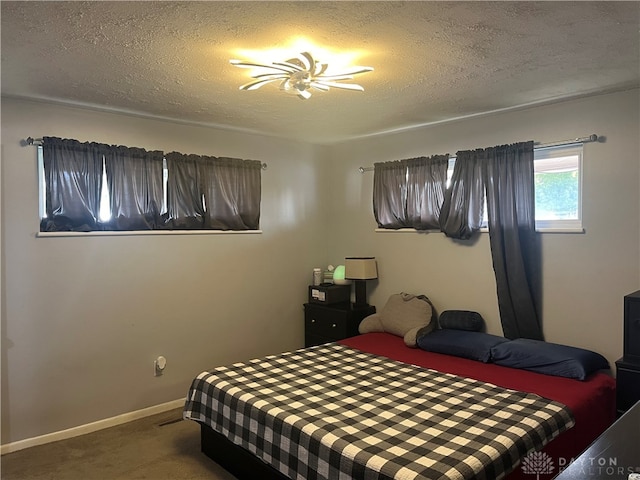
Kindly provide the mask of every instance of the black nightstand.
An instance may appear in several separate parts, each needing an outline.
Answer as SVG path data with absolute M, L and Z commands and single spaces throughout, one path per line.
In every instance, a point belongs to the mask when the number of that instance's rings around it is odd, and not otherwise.
M 634 361 L 630 361 L 624 357 L 616 361 L 616 374 L 617 384 L 616 388 L 617 402 L 617 411 L 619 416 L 633 406 L 636 402 L 640 401 L 640 362 Z
M 624 332 L 623 357 L 616 362 L 617 392 L 617 410 L 619 415 L 625 412 L 633 405 L 640 400 L 640 290 L 624 296 Z
M 361 321 L 366 317 L 376 312 L 375 306 L 370 306 L 360 309 L 356 309 L 350 304 L 344 304 L 324 305 L 312 303 L 304 303 L 305 321 L 305 347 L 331 342 L 358 335 L 358 327 Z

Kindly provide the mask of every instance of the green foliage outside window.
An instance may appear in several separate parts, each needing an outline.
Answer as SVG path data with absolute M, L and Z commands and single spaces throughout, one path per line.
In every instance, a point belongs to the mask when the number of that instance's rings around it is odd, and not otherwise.
M 574 170 L 554 173 L 535 173 L 535 190 L 536 218 L 548 220 L 555 219 L 574 219 L 578 218 L 578 209 L 579 191 L 578 172 Z

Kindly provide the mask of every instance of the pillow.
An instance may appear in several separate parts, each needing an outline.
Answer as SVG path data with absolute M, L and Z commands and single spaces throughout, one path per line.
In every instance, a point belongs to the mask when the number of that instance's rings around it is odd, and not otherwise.
M 491 349 L 492 361 L 499 365 L 527 370 L 539 373 L 582 380 L 595 371 L 609 368 L 609 363 L 603 356 L 590 350 L 536 340 L 520 338 L 497 345 Z
M 418 346 L 423 350 L 466 358 L 479 361 L 486 363 L 490 361 L 492 347 L 505 342 L 509 342 L 506 338 L 479 332 L 473 332 L 461 330 L 442 329 L 420 336 L 417 340 Z
M 405 293 L 398 293 L 390 296 L 382 310 L 363 319 L 359 326 L 359 333 L 380 332 L 387 332 L 404 338 L 405 345 L 416 348 L 416 340 L 418 331 L 430 331 L 434 329 L 436 324 L 431 303 L 428 298 L 423 295 L 417 296 Z
M 447 310 L 440 314 L 439 322 L 441 329 L 452 329 L 481 332 L 484 327 L 484 320 L 480 314 L 474 311 L 458 310 Z

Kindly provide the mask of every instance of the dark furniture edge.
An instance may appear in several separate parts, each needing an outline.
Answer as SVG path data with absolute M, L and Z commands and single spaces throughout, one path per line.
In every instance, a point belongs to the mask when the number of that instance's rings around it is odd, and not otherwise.
M 251 453 L 240 446 L 234 444 L 221 434 L 215 431 L 210 427 L 204 424 L 200 423 L 201 433 L 201 450 L 204 454 L 240 480 L 291 480 Z

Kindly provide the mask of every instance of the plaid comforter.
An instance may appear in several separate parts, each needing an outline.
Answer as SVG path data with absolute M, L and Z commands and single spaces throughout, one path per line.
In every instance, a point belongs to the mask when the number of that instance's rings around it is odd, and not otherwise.
M 528 452 L 539 449 L 563 431 L 574 425 L 572 415 L 565 406 L 536 395 L 505 389 L 491 384 L 402 363 L 337 344 L 332 343 L 218 368 L 201 374 L 194 380 L 188 395 L 183 416 L 207 425 L 260 458 L 288 477 L 303 480 L 326 479 L 403 479 L 499 479 L 511 471 Z

